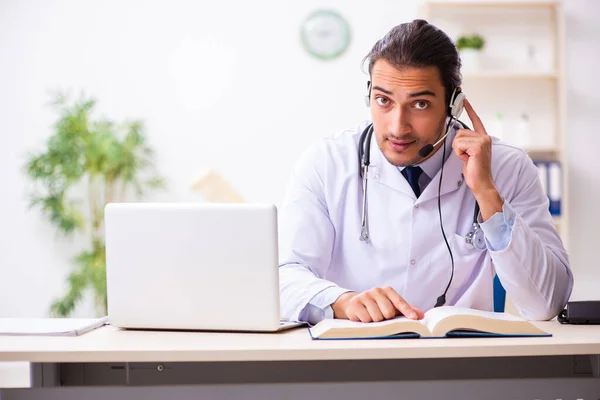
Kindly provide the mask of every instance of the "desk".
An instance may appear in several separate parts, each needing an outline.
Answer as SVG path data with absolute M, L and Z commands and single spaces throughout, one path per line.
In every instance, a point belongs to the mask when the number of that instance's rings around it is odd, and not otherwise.
M 107 326 L 78 337 L 0 337 L 0 361 L 27 361 L 32 363 L 32 387 L 27 389 L 6 389 L 0 392 L 0 400 L 17 400 L 43 397 L 49 399 L 77 398 L 104 399 L 109 398 L 241 398 L 248 399 L 281 398 L 291 399 L 322 398 L 333 399 L 398 398 L 400 393 L 412 399 L 453 398 L 520 399 L 575 399 L 600 398 L 600 326 L 569 326 L 552 321 L 534 323 L 554 336 L 546 338 L 499 338 L 312 341 L 305 328 L 271 334 L 240 333 L 126 331 Z

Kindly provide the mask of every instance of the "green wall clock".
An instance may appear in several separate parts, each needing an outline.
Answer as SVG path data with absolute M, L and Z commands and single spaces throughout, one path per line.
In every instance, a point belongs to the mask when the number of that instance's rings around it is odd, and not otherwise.
M 308 53 L 320 59 L 328 60 L 336 58 L 342 54 L 347 48 L 350 42 L 350 32 L 349 25 L 339 13 L 331 10 L 317 10 L 312 13 L 303 21 L 301 29 L 301 38 L 303 46 Z

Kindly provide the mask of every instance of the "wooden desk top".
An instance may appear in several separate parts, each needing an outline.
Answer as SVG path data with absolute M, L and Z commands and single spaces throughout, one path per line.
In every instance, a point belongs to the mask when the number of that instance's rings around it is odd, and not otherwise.
M 260 361 L 330 360 L 450 358 L 600 354 L 600 326 L 584 326 L 562 325 L 555 321 L 534 323 L 543 330 L 552 333 L 553 337 L 531 338 L 476 338 L 454 339 L 413 339 L 313 341 L 305 327 L 277 333 L 227 333 L 203 332 L 136 331 L 120 330 L 109 325 L 77 337 L 0 336 L 0 361 L 59 362 L 155 362 Z

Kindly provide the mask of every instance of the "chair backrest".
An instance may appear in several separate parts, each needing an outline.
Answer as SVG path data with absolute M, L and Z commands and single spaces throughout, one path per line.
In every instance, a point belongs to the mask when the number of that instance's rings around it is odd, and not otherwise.
M 494 277 L 493 286 L 494 311 L 495 312 L 504 312 L 505 310 L 506 296 L 506 292 L 501 283 L 497 275 Z

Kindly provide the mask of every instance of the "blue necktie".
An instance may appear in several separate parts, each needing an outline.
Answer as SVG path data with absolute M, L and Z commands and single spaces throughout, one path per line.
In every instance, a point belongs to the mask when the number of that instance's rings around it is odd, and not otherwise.
M 421 190 L 418 181 L 423 171 L 420 167 L 413 167 L 410 166 L 403 168 L 402 173 L 407 180 L 417 198 L 421 195 Z

